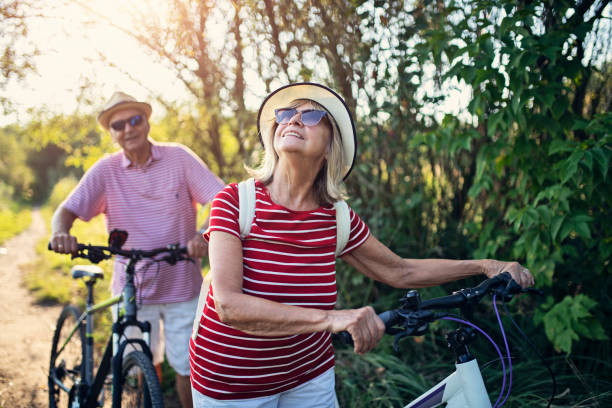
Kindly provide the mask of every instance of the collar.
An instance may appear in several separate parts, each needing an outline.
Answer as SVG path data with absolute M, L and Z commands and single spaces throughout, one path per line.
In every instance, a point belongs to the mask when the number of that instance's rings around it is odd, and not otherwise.
M 161 153 L 160 148 L 153 140 L 149 138 L 149 141 L 151 145 L 151 153 L 149 158 L 146 162 L 142 167 L 147 167 L 154 161 L 161 159 Z M 126 156 L 123 150 L 122 153 L 121 166 L 125 168 L 133 167 L 132 163 L 128 157 Z

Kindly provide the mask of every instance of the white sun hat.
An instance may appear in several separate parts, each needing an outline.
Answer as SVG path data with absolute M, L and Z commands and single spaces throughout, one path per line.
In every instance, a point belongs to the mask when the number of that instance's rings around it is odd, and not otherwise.
M 118 91 L 113 94 L 103 109 L 99 114 L 97 119 L 99 123 L 104 129 L 109 130 L 109 122 L 112 115 L 119 110 L 134 108 L 139 110 L 145 114 L 148 120 L 150 118 L 152 111 L 151 105 L 145 102 L 137 101 L 134 97 L 123 92 Z
M 260 140 L 263 143 L 262 135 L 268 135 L 275 123 L 275 109 L 285 107 L 295 100 L 302 99 L 308 99 L 316 102 L 323 106 L 332 116 L 338 126 L 339 133 L 341 135 L 344 157 L 346 165 L 344 169 L 344 179 L 348 176 L 353 166 L 356 155 L 357 141 L 355 127 L 353 119 L 349 109 L 344 99 L 335 92 L 326 86 L 315 83 L 304 82 L 300 83 L 290 84 L 277 89 L 267 96 L 260 107 L 257 120 L 258 132 Z

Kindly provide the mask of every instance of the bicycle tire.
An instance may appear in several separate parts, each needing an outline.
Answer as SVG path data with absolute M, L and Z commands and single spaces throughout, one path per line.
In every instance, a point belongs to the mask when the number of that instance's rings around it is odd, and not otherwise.
M 69 407 L 78 394 L 77 386 L 82 383 L 85 369 L 83 362 L 83 357 L 85 354 L 85 328 L 83 323 L 79 324 L 77 329 L 64 348 L 60 350 L 66 339 L 76 324 L 80 316 L 79 310 L 76 306 L 68 305 L 63 308 L 57 322 L 53 337 L 51 352 L 48 378 L 49 398 L 49 408 Z M 70 392 L 63 391 L 56 381 L 61 382 Z
M 133 351 L 123 357 L 122 369 L 119 389 L 114 390 L 113 399 L 113 408 L 128 407 L 159 408 L 164 408 L 163 399 L 161 387 L 154 367 L 150 359 L 141 351 Z

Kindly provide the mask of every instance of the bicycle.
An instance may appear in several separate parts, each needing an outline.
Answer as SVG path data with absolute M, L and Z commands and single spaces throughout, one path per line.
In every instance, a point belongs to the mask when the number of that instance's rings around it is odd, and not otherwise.
M 73 279 L 83 279 L 87 288 L 86 309 L 82 314 L 75 305 L 65 305 L 58 319 L 53 338 L 48 378 L 50 408 L 61 406 L 91 408 L 105 405 L 104 387 L 108 375 L 112 373 L 112 407 L 148 407 L 163 408 L 163 403 L 161 387 L 153 364 L 150 346 L 150 323 L 137 320 L 136 288 L 134 275 L 137 262 L 146 259 L 156 262 L 166 262 L 172 265 L 179 261 L 194 261 L 185 255 L 187 250 L 177 244 L 151 250 L 121 249 L 127 238 L 127 231 L 113 230 L 109 235 L 109 246 L 99 246 L 79 244 L 77 253 L 72 254 L 71 258 L 84 258 L 96 264 L 115 255 L 127 258 L 126 283 L 121 294 L 105 300 L 97 304 L 93 302 L 94 286 L 97 280 L 103 278 L 102 269 L 95 265 L 75 265 L 71 272 Z M 118 303 L 122 303 L 117 321 L 112 324 L 112 331 L 94 378 L 93 335 L 93 315 Z M 125 338 L 124 333 L 129 326 L 137 326 L 142 332 L 142 339 Z M 128 346 L 134 347 L 133 351 L 125 352 Z M 62 402 L 65 397 L 68 403 Z
M 542 293 L 532 288 L 523 289 L 513 280 L 508 271 L 481 282 L 477 287 L 458 290 L 451 295 L 422 301 L 417 290 L 411 290 L 401 299 L 399 308 L 383 312 L 378 315 L 385 325 L 385 333 L 395 335 L 393 348 L 398 352 L 400 340 L 408 336 L 420 336 L 426 334 L 430 323 L 440 319 L 450 320 L 468 326 L 458 328 L 446 334 L 447 345 L 455 353 L 455 371 L 408 404 L 403 408 L 434 408 L 446 403 L 446 408 L 487 408 L 503 406 L 510 394 L 512 383 L 512 362 L 505 333 L 496 304 L 498 296 L 504 303 L 504 307 L 508 313 L 505 303 L 515 295 L 521 293 Z M 483 334 L 494 346 L 502 364 L 503 376 L 501 391 L 495 403 L 491 404 L 476 358 L 471 353 L 468 346 L 476 337 L 476 332 Z M 445 310 L 459 308 L 462 316 L 471 320 L 476 306 L 487 294 L 493 294 L 493 302 L 505 347 L 509 370 L 508 388 L 506 390 L 506 366 L 504 357 L 500 349 L 490 336 L 473 323 L 450 314 Z M 553 390 L 548 406 L 550 406 L 555 394 L 555 380 L 551 368 L 544 362 L 552 378 Z M 338 335 L 343 343 L 352 344 L 349 332 L 343 332 Z M 525 339 L 533 347 L 530 341 L 510 316 L 513 323 Z M 541 355 L 534 349 L 542 360 Z

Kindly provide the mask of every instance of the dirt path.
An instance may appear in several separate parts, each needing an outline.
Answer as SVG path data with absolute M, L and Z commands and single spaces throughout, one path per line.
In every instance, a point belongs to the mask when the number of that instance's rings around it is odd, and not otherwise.
M 60 306 L 41 306 L 36 304 L 33 298 L 22 284 L 22 273 L 19 266 L 32 260 L 35 255 L 35 245 L 46 232 L 45 223 L 39 211 L 33 210 L 31 227 L 5 243 L 6 253 L 0 256 L 0 408 L 25 407 L 43 407 L 48 406 L 46 380 L 46 373 L 48 368 L 50 344 L 56 319 L 60 311 Z
M 48 407 L 48 399 L 47 376 L 51 343 L 56 321 L 63 307 L 56 305 L 38 305 L 23 284 L 21 265 L 31 262 L 35 257 L 35 245 L 46 233 L 45 221 L 38 210 L 32 210 L 32 225 L 19 235 L 5 242 L 0 250 L 0 408 Z M 177 399 L 171 392 L 164 395 L 164 404 L 166 408 L 180 408 Z

